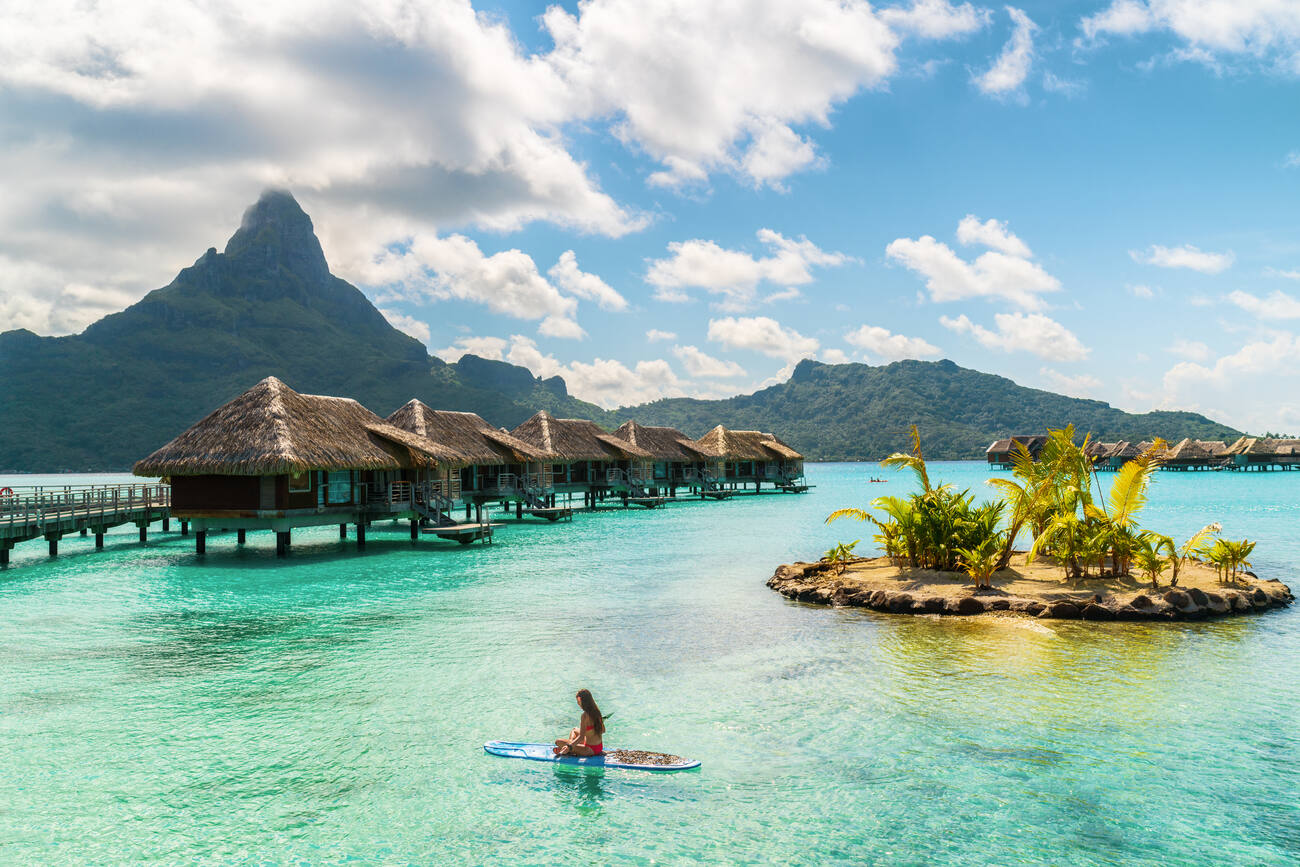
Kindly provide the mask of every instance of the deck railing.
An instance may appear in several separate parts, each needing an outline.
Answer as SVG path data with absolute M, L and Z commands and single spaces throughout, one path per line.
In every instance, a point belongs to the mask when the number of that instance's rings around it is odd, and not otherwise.
M 170 485 L 140 483 L 142 484 L 70 486 L 39 486 L 4 489 L 7 493 L 0 495 L 0 524 L 8 527 L 21 526 L 41 528 L 74 519 L 114 518 L 123 514 L 170 507 Z

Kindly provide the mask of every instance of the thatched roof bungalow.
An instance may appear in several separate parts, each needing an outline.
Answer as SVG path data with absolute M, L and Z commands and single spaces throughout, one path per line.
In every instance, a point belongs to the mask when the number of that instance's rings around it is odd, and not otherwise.
M 1164 451 L 1160 458 L 1162 467 L 1169 469 L 1202 469 L 1215 466 L 1223 466 L 1229 463 L 1228 446 L 1222 441 L 1202 441 L 1185 438 Z
M 1300 466 L 1300 439 L 1242 437 L 1225 448 L 1224 455 L 1238 467 L 1247 468 L 1262 468 L 1272 466 Z
M 511 435 L 552 456 L 551 460 L 554 483 L 557 487 L 567 486 L 569 490 L 586 490 L 615 486 L 630 473 L 639 473 L 652 458 L 650 452 L 602 429 L 593 422 L 583 419 L 558 419 L 543 409 L 511 431 Z
M 364 486 L 402 480 L 408 482 L 431 477 L 437 470 L 464 463 L 464 455 L 390 424 L 352 399 L 300 394 L 275 377 L 268 377 L 222 406 L 135 465 L 136 475 L 170 477 L 173 513 L 177 517 L 210 515 L 229 517 L 283 516 L 296 510 L 350 509 L 365 497 Z
M 647 481 L 653 484 L 674 486 L 679 483 L 690 483 L 698 479 L 700 474 L 709 458 L 690 438 L 675 428 L 643 425 L 635 421 L 628 421 L 615 430 L 613 435 L 648 452 L 653 465 Z
M 795 479 L 803 474 L 803 456 L 772 433 L 747 430 L 731 430 L 722 425 L 718 425 L 696 441 L 695 445 L 718 467 L 718 475 L 728 480 L 739 481 L 770 479 Z
M 1033 459 L 1037 460 L 1038 456 L 1048 439 L 1047 435 L 1017 435 L 997 440 L 992 443 L 986 451 L 987 462 L 990 466 L 1007 469 L 1012 466 L 1012 458 L 1016 450 L 1016 443 L 1024 445 Z
M 521 484 L 546 488 L 542 475 L 542 464 L 554 461 L 558 456 L 494 427 L 476 413 L 435 410 L 415 398 L 387 418 L 388 423 L 455 450 L 466 459 L 450 496 L 470 495 L 479 500 L 518 498 Z

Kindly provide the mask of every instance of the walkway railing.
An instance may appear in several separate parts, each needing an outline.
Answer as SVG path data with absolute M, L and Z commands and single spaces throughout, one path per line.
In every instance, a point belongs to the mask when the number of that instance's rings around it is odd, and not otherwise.
M 56 529 L 70 521 L 94 522 L 97 518 L 109 523 L 126 515 L 147 510 L 170 508 L 170 485 L 145 483 L 121 485 L 45 486 L 6 488 L 0 495 L 0 527 L 13 533 L 43 531 L 47 528 Z

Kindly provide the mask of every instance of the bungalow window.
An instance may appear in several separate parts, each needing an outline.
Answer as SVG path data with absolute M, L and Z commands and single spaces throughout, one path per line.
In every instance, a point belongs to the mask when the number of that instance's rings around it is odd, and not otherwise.
M 327 484 L 327 503 L 332 504 L 339 504 L 351 502 L 351 471 L 332 471 L 328 473 Z
M 311 480 L 312 472 L 305 471 L 292 471 L 289 475 L 289 492 L 305 492 L 311 490 Z

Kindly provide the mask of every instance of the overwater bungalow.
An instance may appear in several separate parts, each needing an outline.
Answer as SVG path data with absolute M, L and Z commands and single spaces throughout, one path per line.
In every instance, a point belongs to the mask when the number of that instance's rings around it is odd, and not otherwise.
M 1024 445 L 1033 459 L 1037 460 L 1038 456 L 1048 439 L 1047 435 L 1018 435 L 994 441 L 986 451 L 987 462 L 990 467 L 1002 469 L 1009 469 L 1013 467 L 1012 459 L 1017 443 Z
M 1235 468 L 1250 470 L 1267 470 L 1275 468 L 1286 470 L 1300 467 L 1300 439 L 1242 437 L 1225 448 L 1224 454 L 1232 463 Z
M 1221 441 L 1204 441 L 1185 438 L 1166 450 L 1160 457 L 1160 465 L 1162 469 L 1173 470 L 1200 470 L 1229 467 L 1232 463 L 1227 453 L 1227 445 Z
M 719 424 L 694 443 L 709 457 L 708 478 L 732 490 L 745 490 L 751 483 L 759 494 L 765 481 L 775 489 L 802 492 L 808 487 L 803 480 L 803 456 L 773 434 L 759 431 L 731 430 Z
M 624 502 L 651 505 L 652 498 L 644 483 L 653 459 L 650 452 L 603 430 L 593 422 L 581 419 L 557 419 L 547 411 L 540 411 L 510 432 L 515 437 L 553 457 L 543 470 L 544 480 L 555 492 L 567 495 L 582 494 L 584 506 L 591 507 L 610 496 L 620 497 Z
M 277 553 L 285 554 L 294 528 L 338 524 L 343 537 L 348 523 L 356 525 L 358 545 L 364 545 L 366 525 L 379 518 L 409 519 L 413 539 L 423 524 L 430 524 L 443 536 L 465 542 L 491 531 L 459 529 L 449 515 L 452 504 L 445 494 L 451 478 L 468 459 L 448 447 L 388 423 L 352 399 L 298 393 L 275 377 L 269 377 L 222 406 L 134 466 L 134 474 L 171 480 L 171 516 L 194 526 L 197 552 L 203 553 L 208 531 L 237 530 L 241 543 L 247 530 L 270 530 L 277 533 Z
M 552 520 L 568 516 L 555 507 L 552 474 L 546 470 L 557 456 L 493 426 L 477 414 L 469 412 L 434 410 L 415 398 L 387 418 L 387 422 L 452 449 L 468 462 L 454 476 L 447 493 L 453 499 L 464 502 L 468 511 L 472 506 L 479 515 L 484 504 L 498 502 L 507 505 L 515 503 L 517 516 L 521 517 L 525 507 L 532 514 Z
M 651 462 L 644 482 L 652 495 L 676 496 L 679 488 L 699 492 L 704 480 L 704 474 L 709 458 L 690 438 L 675 428 L 642 425 L 635 421 L 628 421 L 615 430 L 613 435 L 649 453 Z

